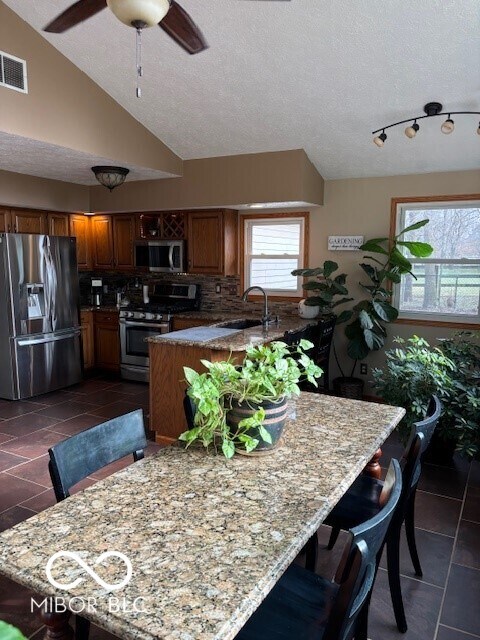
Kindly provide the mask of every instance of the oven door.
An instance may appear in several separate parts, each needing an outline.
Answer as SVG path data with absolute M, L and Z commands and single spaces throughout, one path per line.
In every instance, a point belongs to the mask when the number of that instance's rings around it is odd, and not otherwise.
M 166 333 L 170 330 L 170 326 L 168 322 L 145 322 L 134 320 L 120 319 L 121 364 L 128 364 L 146 367 L 149 367 L 148 348 L 148 344 L 145 339 L 159 334 Z

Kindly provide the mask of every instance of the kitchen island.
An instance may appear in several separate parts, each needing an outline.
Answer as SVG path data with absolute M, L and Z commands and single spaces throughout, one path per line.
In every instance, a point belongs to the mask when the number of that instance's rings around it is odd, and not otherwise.
M 38 593 L 37 602 L 46 596 L 64 597 L 66 605 L 79 612 L 82 603 L 92 603 L 81 615 L 124 640 L 232 640 L 366 464 L 406 412 L 401 408 L 316 394 L 303 393 L 291 401 L 282 445 L 271 456 L 251 458 L 237 455 L 230 460 L 205 452 L 202 447 L 168 447 L 122 470 L 20 524 L 0 534 L 0 573 Z M 68 613 L 43 617 L 48 627 L 48 639 L 64 640 L 73 637 L 69 634 Z M 112 586 L 125 580 L 125 563 L 114 558 L 98 564 L 98 557 L 107 550 L 125 554 L 132 566 L 131 579 L 114 593 L 93 576 L 99 575 Z M 55 580 L 68 588 L 55 587 L 47 578 L 46 566 L 52 556 L 63 550 L 76 552 L 94 573 L 89 574 L 70 558 L 57 558 L 51 569 Z
M 188 331 L 178 331 L 149 338 L 150 380 L 150 430 L 155 432 L 156 443 L 171 444 L 187 428 L 184 414 L 183 403 L 186 388 L 183 367 L 187 366 L 198 371 L 206 370 L 200 362 L 203 359 L 214 362 L 231 358 L 235 361 L 241 361 L 248 346 L 261 344 L 284 339 L 285 333 L 297 332 L 317 322 L 317 320 L 307 320 L 297 317 L 287 317 L 277 324 L 272 322 L 266 329 L 261 325 L 243 330 L 236 330 L 226 336 L 209 337 L 208 327 L 214 336 L 214 328 L 222 329 L 223 325 L 235 321 L 239 316 L 224 317 L 219 321 L 208 323 L 208 315 L 192 314 L 192 318 L 205 318 L 203 326 L 192 328 Z

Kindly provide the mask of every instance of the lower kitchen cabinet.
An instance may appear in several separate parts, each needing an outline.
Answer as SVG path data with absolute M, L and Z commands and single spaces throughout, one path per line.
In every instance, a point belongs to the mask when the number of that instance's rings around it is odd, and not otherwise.
M 94 344 L 95 366 L 99 368 L 119 372 L 120 368 L 120 349 L 119 326 L 119 317 L 118 312 L 93 311 L 94 323 Z
M 94 327 L 93 312 L 89 310 L 82 310 L 80 314 L 81 322 L 82 348 L 84 369 L 87 370 L 93 368 L 95 364 L 94 341 Z

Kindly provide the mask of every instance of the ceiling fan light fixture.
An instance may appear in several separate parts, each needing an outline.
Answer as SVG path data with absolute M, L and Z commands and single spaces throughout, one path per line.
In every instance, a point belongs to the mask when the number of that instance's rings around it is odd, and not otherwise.
M 123 184 L 129 172 L 129 169 L 121 167 L 109 166 L 93 166 L 92 170 L 97 180 L 101 185 L 106 187 L 111 191 L 116 187 Z
M 453 132 L 454 130 L 454 122 L 450 117 L 450 113 L 448 117 L 442 124 L 441 127 L 441 132 L 445 134 L 449 134 Z
M 108 6 L 115 16 L 122 22 L 128 26 L 136 26 L 142 23 L 142 28 L 156 26 L 161 22 L 168 12 L 170 8 L 170 4 L 169 0 L 106 0 Z

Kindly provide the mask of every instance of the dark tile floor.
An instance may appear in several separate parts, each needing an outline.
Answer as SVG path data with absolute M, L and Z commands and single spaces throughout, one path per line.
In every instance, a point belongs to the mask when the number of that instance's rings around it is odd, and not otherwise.
M 459 458 L 451 468 L 425 465 L 417 495 L 416 534 L 424 575 L 421 580 L 414 576 L 404 539 L 401 552 L 402 586 L 409 628 L 405 635 L 399 633 L 394 624 L 385 566 L 383 560 L 374 591 L 368 636 L 373 640 L 470 640 L 480 637 L 480 463 L 469 464 Z M 148 392 L 146 386 L 97 376 L 67 390 L 38 397 L 33 401 L 11 402 L 0 400 L 0 531 L 9 528 L 55 503 L 47 468 L 47 451 L 54 443 L 105 420 L 140 407 L 148 414 Z M 18 626 L 27 637 L 40 640 L 44 633 L 36 619 L 29 614 L 30 592 L 0 576 L 0 618 Z M 320 553 L 320 570 L 325 575 L 333 575 L 342 549 L 341 538 L 333 551 Z M 402 448 L 394 436 L 384 446 L 382 465 L 387 466 L 391 456 L 401 456 Z M 80 483 L 77 491 L 132 461 L 128 459 L 115 464 Z M 112 640 L 113 636 L 94 627 L 90 640 Z M 326 544 L 330 530 L 322 526 L 320 540 Z M 150 443 L 146 455 L 158 450 L 157 445 Z

